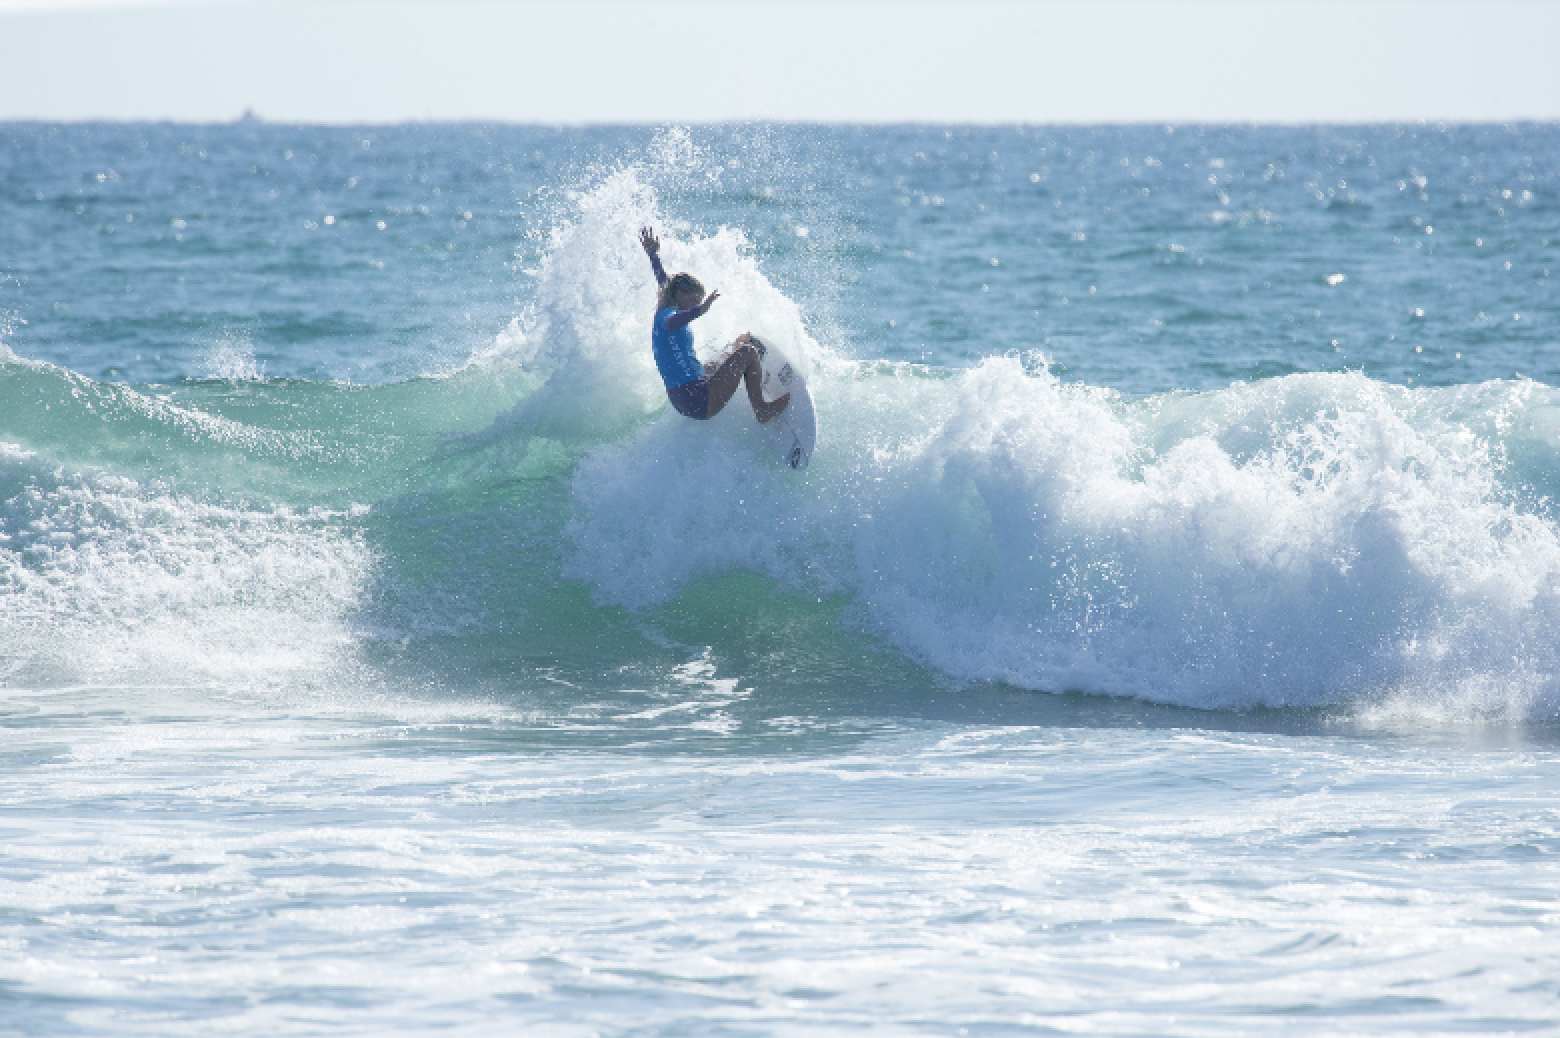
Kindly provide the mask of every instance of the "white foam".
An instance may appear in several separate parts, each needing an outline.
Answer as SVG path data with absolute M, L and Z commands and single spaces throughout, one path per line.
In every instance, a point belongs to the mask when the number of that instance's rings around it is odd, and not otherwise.
M 207 345 L 204 356 L 205 372 L 208 378 L 236 381 L 259 381 L 264 379 L 264 363 L 256 364 L 252 343 L 245 336 L 229 335 L 217 339 Z
M 1209 394 L 1180 394 L 1136 403 L 1086 386 L 1071 386 L 1014 358 L 993 358 L 957 376 L 894 365 L 824 364 L 811 383 L 836 435 L 804 477 L 765 462 L 732 431 L 667 421 L 593 453 L 577 469 L 570 572 L 592 582 L 601 600 L 640 608 L 665 600 L 701 576 L 745 568 L 767 573 L 799 595 L 848 595 L 861 617 L 910 654 L 957 678 L 999 680 L 1036 689 L 1083 689 L 1202 706 L 1300 705 L 1406 696 L 1441 710 L 1506 714 L 1552 711 L 1557 703 L 1555 635 L 1560 617 L 1560 527 L 1500 482 L 1502 444 L 1471 428 L 1533 389 L 1495 384 L 1479 395 L 1387 387 L 1358 374 L 1294 376 Z
M 29 453 L 0 444 L 0 473 L 16 492 L 0 505 L 0 626 L 5 680 L 48 685 L 76 682 L 219 682 L 231 688 L 283 685 L 330 671 L 353 639 L 351 618 L 369 574 L 370 549 L 336 517 L 322 512 L 246 510 L 184 500 L 115 476 L 76 474 L 41 465 Z

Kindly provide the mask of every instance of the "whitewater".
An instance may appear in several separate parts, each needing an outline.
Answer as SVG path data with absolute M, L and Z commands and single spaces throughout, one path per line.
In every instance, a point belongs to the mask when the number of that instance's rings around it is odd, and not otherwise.
M 1551 267 L 1560 256 L 1560 138 L 1552 126 L 601 129 L 0 124 L 0 684 L 0 1034 L 1413 1034 L 1548 1030 L 1559 1009 L 1560 376 Z M 670 412 L 648 349 L 654 285 L 636 233 L 658 227 L 668 270 L 692 270 L 722 298 L 695 329 L 705 358 L 746 330 L 776 342 L 804 369 L 819 412 L 819 448 L 805 471 L 777 465 L 745 406 L 698 424 Z

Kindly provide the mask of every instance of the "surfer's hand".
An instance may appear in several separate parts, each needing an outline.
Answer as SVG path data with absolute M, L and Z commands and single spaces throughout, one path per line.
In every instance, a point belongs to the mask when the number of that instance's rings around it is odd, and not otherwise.
M 659 249 L 659 242 L 650 226 L 645 226 L 640 229 L 639 236 L 641 244 L 647 254 L 655 254 Z
M 712 290 L 705 299 L 699 309 L 701 313 L 706 313 L 718 298 L 720 294 L 718 290 Z

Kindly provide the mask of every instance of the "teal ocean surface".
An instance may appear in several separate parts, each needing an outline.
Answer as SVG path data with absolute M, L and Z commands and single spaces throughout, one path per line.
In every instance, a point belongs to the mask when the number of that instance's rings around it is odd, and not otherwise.
M 592 127 L 0 124 L 0 1035 L 1432 1034 L 1547 1031 L 1560 1014 L 1560 126 Z M 818 452 L 804 471 L 777 463 L 740 400 L 707 424 L 671 412 L 648 349 L 655 286 L 635 232 L 656 226 L 669 269 L 693 271 L 722 298 L 693 328 L 706 358 L 745 330 L 773 339 L 804 365 L 819 414 Z

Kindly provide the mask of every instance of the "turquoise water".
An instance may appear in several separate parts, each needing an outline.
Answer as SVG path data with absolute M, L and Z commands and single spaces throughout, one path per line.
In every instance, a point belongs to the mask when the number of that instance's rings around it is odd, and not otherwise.
M 597 129 L 3 124 L 0 143 L 0 1034 L 586 1034 L 1435 1033 L 1548 1029 L 1557 1006 L 1560 544 L 1555 264 L 1560 255 L 1560 132 L 1524 126 Z M 819 452 L 802 473 L 774 464 L 743 406 L 697 426 L 669 413 L 647 350 L 653 284 L 634 232 L 658 227 L 670 268 L 693 270 L 723 298 L 695 328 L 706 355 L 749 328 L 803 359 L 820 414 Z

